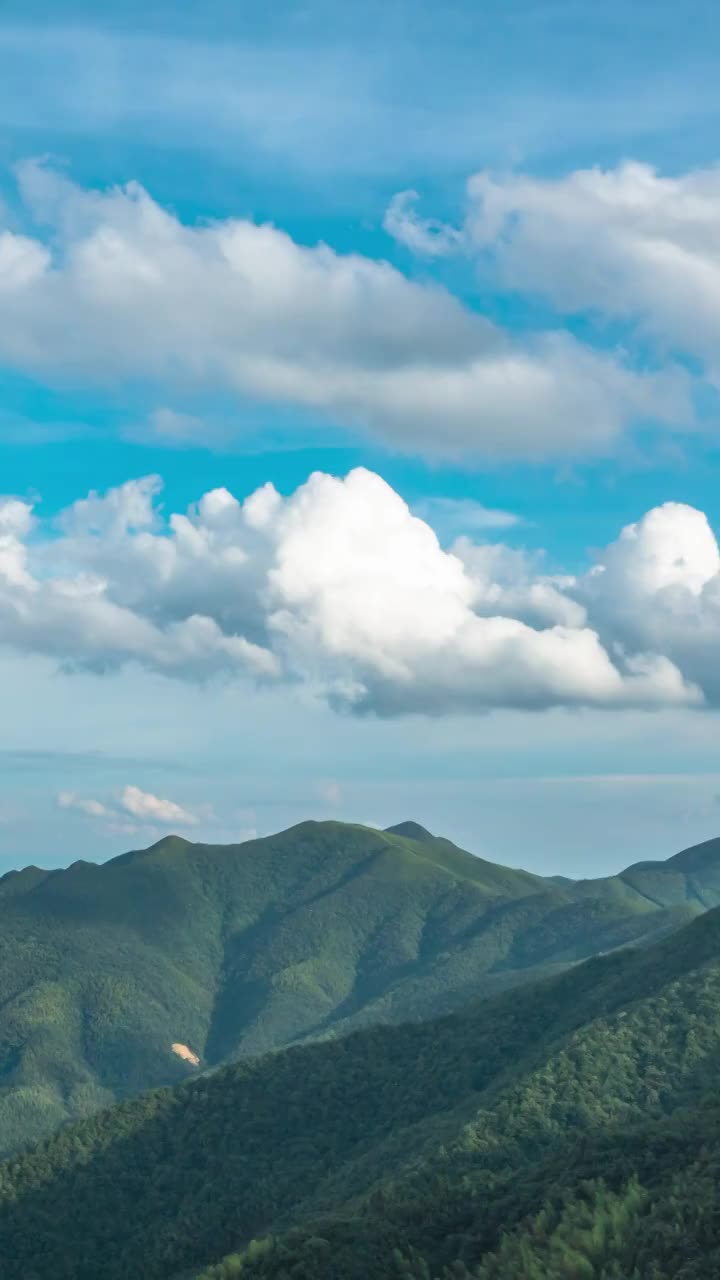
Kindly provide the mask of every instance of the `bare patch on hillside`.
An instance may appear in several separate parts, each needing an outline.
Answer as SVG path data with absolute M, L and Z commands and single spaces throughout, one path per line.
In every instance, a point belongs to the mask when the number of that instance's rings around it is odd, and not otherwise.
M 179 1042 L 174 1042 L 171 1046 L 172 1052 L 182 1059 L 190 1063 L 194 1066 L 200 1065 L 200 1057 L 192 1051 L 187 1045 Z

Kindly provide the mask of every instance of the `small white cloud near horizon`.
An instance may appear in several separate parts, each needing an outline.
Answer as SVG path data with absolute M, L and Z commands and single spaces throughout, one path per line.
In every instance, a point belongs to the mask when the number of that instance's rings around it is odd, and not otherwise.
M 196 825 L 198 820 L 195 815 L 175 802 L 141 790 L 136 786 L 130 784 L 125 786 L 120 799 L 121 808 L 137 819 L 165 825 Z
M 199 820 L 195 813 L 169 799 L 159 797 L 128 783 L 118 798 L 104 802 L 94 798 L 82 797 L 72 791 L 60 791 L 56 798 L 59 808 L 73 810 L 90 817 L 109 821 L 113 833 L 135 834 L 141 827 L 196 826 Z M 127 815 L 136 821 L 127 823 Z
M 104 803 L 92 798 L 83 798 L 71 791 L 60 791 L 57 796 L 58 807 L 65 809 L 73 809 L 86 815 L 92 817 L 106 818 L 112 816 L 112 812 Z

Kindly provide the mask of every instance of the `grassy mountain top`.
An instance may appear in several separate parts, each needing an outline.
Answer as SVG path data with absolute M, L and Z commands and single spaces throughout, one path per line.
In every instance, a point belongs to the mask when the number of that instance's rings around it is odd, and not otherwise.
M 665 861 L 644 861 L 633 864 L 615 876 L 592 880 L 580 880 L 574 883 L 576 893 L 635 903 L 640 908 L 644 902 L 650 910 L 667 907 L 689 905 L 700 910 L 706 910 L 720 905 L 720 838 L 707 841 L 684 850 Z
M 31 865 L 19 870 L 12 870 L 0 876 L 0 897 L 9 897 L 19 893 L 24 893 L 35 887 L 54 873 Z
M 425 828 L 419 824 L 411 820 L 407 820 L 384 829 L 387 834 L 392 834 L 406 837 L 418 842 L 433 841 L 436 837 Z
M 50 1275 L 85 1280 L 142 1275 L 149 1280 L 200 1274 L 249 1280 L 395 1280 L 399 1277 L 599 1277 L 697 1280 L 714 1273 L 720 1254 L 714 1180 L 720 1171 L 720 1112 L 716 1084 L 720 1053 L 720 912 L 715 911 L 647 950 L 626 950 L 582 964 L 551 980 L 491 999 L 437 1021 L 397 1027 L 375 1027 L 332 1042 L 310 1044 L 234 1065 L 173 1090 L 161 1090 L 103 1112 L 0 1168 L 0 1224 L 6 1278 Z
M 338 822 L 307 822 L 271 837 L 231 846 L 197 845 L 174 835 L 101 865 L 80 861 L 59 872 L 29 868 L 0 880 L 0 1153 L 33 1142 L 63 1123 L 152 1086 L 180 1082 L 195 1070 L 171 1048 L 180 1043 L 200 1059 L 200 1069 L 311 1039 L 330 1038 L 367 1025 L 438 1016 L 478 996 L 493 994 L 633 941 L 647 942 L 702 912 L 714 891 L 715 871 L 711 861 L 693 876 L 669 863 L 605 880 L 560 884 L 480 859 L 408 822 L 386 832 Z
M 713 871 L 717 869 L 720 858 L 720 838 L 713 838 L 679 852 L 668 860 L 668 865 L 688 873 Z M 640 864 L 640 865 L 657 867 L 657 863 Z

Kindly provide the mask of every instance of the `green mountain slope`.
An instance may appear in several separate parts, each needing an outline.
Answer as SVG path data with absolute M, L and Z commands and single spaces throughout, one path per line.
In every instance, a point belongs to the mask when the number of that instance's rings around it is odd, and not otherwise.
M 656 945 L 590 961 L 554 978 L 428 1023 L 371 1028 L 340 1040 L 306 1045 L 222 1069 L 172 1090 L 158 1090 L 72 1126 L 35 1150 L 0 1167 L 0 1232 L 4 1276 L 91 1280 L 141 1275 L 149 1280 L 203 1274 L 206 1280 L 242 1275 L 245 1280 L 382 1280 L 401 1277 L 599 1278 L 603 1280 L 696 1280 L 716 1273 L 720 1258 L 720 1226 L 715 1207 L 715 1182 L 720 1169 L 720 911 L 713 911 Z
M 600 880 L 575 881 L 575 891 L 594 897 L 607 897 L 611 899 L 636 902 L 647 902 L 651 908 L 688 906 L 709 909 L 720 905 L 720 839 L 713 839 L 685 850 L 665 861 L 647 861 L 634 864 L 616 876 Z
M 631 888 L 623 879 L 562 885 L 484 861 L 410 823 L 385 832 L 345 824 L 309 822 L 269 838 L 227 847 L 192 844 L 175 836 L 102 865 L 78 861 L 64 871 L 23 870 L 0 879 L 0 1153 L 36 1140 L 66 1121 L 152 1086 L 180 1081 L 195 1069 L 172 1048 L 185 1046 L 204 1068 L 311 1038 L 329 1037 L 369 1024 L 428 1017 L 632 941 L 648 941 L 705 909 L 700 896 L 666 892 L 667 906 Z M 692 875 L 702 894 L 717 876 L 711 858 Z M 678 879 L 672 860 L 651 874 Z

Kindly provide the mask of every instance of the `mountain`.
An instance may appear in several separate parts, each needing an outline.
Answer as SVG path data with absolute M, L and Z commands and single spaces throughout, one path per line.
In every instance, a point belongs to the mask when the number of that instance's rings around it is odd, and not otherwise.
M 631 901 L 645 900 L 654 907 L 665 908 L 697 905 L 703 911 L 720 905 L 720 839 L 716 838 L 684 850 L 665 861 L 647 861 L 634 864 L 618 875 L 601 880 L 575 881 L 576 892 L 593 897 L 600 895 Z
M 178 1087 L 151 1092 L 67 1128 L 39 1147 L 0 1166 L 0 1222 L 4 1279 L 109 1280 L 142 1275 L 145 1279 L 292 1280 L 464 1280 L 583 1280 L 701 1280 L 720 1273 L 720 1220 L 715 1207 L 720 1166 L 720 910 L 713 910 L 657 944 L 590 960 L 556 977 L 475 1004 L 441 1019 L 395 1027 L 373 1027 L 330 1042 L 311 1043 L 229 1066 Z
M 349 824 L 308 822 L 271 837 L 229 847 L 194 844 L 174 836 L 101 865 L 80 861 L 58 872 L 29 867 L 0 879 L 0 1152 L 7 1152 L 47 1135 L 61 1124 L 153 1086 L 180 1082 L 194 1072 L 297 1042 L 335 1036 L 365 1025 L 431 1017 L 626 943 L 651 940 L 706 909 L 717 891 L 720 854 L 687 852 L 668 863 L 647 864 L 606 880 L 559 883 L 483 860 L 409 822 L 385 832 Z

